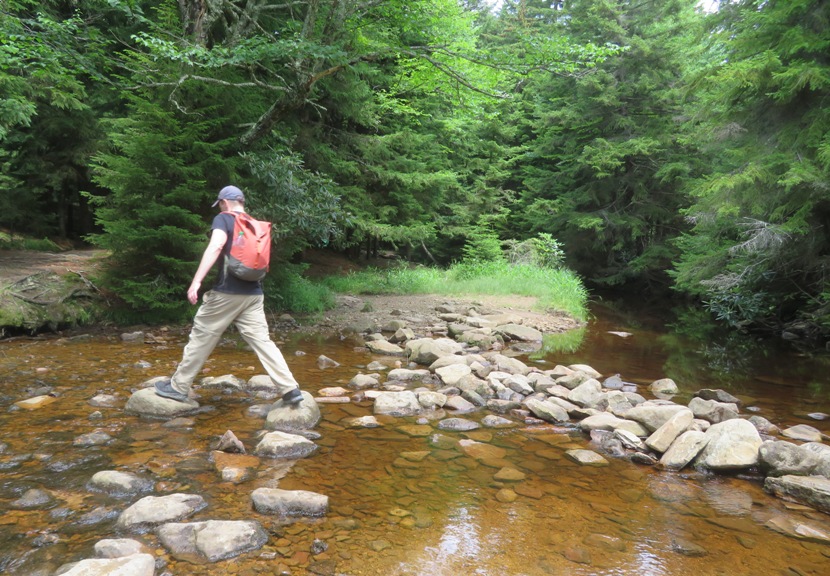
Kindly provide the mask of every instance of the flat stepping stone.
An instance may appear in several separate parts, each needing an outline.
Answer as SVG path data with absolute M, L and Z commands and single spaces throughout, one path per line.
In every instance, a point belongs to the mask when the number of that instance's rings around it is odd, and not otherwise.
M 265 434 L 254 450 L 254 454 L 266 457 L 288 459 L 296 459 L 303 458 L 311 454 L 318 448 L 316 444 L 303 436 L 277 431 Z
M 514 468 L 508 467 L 504 467 L 497 472 L 494 476 L 495 480 L 503 482 L 517 482 L 522 481 L 526 479 L 526 475 L 522 472 Z
M 216 562 L 237 556 L 244 553 L 261 548 L 268 540 L 268 535 L 257 521 L 226 521 L 211 520 L 202 522 L 186 523 L 167 523 L 158 528 L 157 534 L 162 545 L 169 550 L 174 557 L 184 560 L 190 560 L 194 556 L 206 562 Z
M 569 450 L 565 452 L 566 458 L 581 465 L 597 467 L 608 466 L 609 462 L 599 454 L 589 450 L 578 449 L 574 450 Z
M 188 399 L 187 401 L 181 402 L 156 395 L 153 387 L 149 387 L 137 391 L 132 394 L 125 407 L 127 413 L 150 417 L 167 419 L 195 413 L 199 409 L 199 405 L 196 401 Z
M 480 424 L 472 421 L 461 418 L 448 418 L 440 421 L 438 424 L 439 429 L 447 431 L 454 431 L 458 432 L 474 430 L 480 428 Z
M 116 523 L 116 528 L 141 531 L 156 525 L 183 519 L 205 508 L 207 504 L 202 496 L 194 494 L 174 494 L 160 497 L 148 496 L 143 498 L 122 512 Z
M 822 433 L 817 429 L 811 426 L 802 424 L 787 428 L 782 433 L 783 436 L 793 439 L 808 442 L 822 442 Z

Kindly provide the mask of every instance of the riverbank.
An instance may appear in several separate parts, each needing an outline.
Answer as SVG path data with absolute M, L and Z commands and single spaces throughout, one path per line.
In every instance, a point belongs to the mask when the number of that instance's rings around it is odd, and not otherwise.
M 45 331 L 117 331 L 125 329 L 100 324 L 110 303 L 94 283 L 107 254 L 101 250 L 78 250 L 53 253 L 21 250 L 0 250 L 0 338 L 15 335 L 30 335 Z M 389 313 L 408 316 L 413 326 L 426 328 L 432 321 L 436 306 L 447 303 L 469 309 L 505 309 L 522 318 L 524 322 L 544 332 L 558 333 L 585 324 L 566 313 L 546 310 L 537 296 L 476 294 L 476 286 L 470 280 L 470 291 L 476 295 L 404 294 L 335 295 L 335 307 L 321 314 L 292 314 L 291 318 L 278 314 L 272 314 L 272 327 L 304 331 L 347 332 L 375 324 L 379 327 L 388 320 Z M 319 282 L 325 277 L 334 277 L 357 273 L 370 268 L 380 275 L 391 260 L 355 263 L 335 253 L 308 253 L 308 276 Z M 394 274 L 399 278 L 409 272 L 399 267 Z M 433 271 L 431 281 L 439 280 L 440 271 Z M 378 281 L 388 283 L 388 277 Z

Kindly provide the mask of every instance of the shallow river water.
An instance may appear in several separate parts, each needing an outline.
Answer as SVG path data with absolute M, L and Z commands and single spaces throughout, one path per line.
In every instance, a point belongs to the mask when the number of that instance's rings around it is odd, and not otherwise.
M 250 405 L 263 402 L 243 394 L 201 390 L 200 404 L 211 408 L 192 417 L 191 425 L 175 427 L 123 413 L 128 395 L 150 377 L 169 374 L 180 357 L 186 334 L 151 330 L 155 344 L 128 345 L 115 335 L 68 339 L 56 336 L 0 342 L 0 441 L 7 445 L 0 458 L 0 574 L 52 574 L 63 563 L 93 556 L 92 545 L 102 538 L 135 537 L 156 552 L 160 575 L 342 574 L 347 575 L 507 575 L 830 574 L 830 545 L 794 539 L 768 529 L 764 523 L 776 516 L 796 517 L 830 533 L 830 517 L 774 498 L 763 491 L 761 477 L 751 471 L 740 476 L 706 475 L 693 470 L 671 473 L 613 458 L 608 468 L 581 467 L 564 458 L 566 449 L 591 447 L 589 439 L 576 430 L 545 425 L 445 434 L 488 442 L 505 450 L 502 460 L 480 462 L 451 447 L 434 447 L 428 437 L 407 435 L 400 428 L 416 419 L 383 419 L 379 429 L 347 428 L 347 419 L 372 413 L 371 403 L 321 404 L 319 451 L 292 464 L 261 458 L 256 479 L 238 484 L 222 482 L 209 458 L 211 443 L 230 428 L 250 450 L 264 421 L 245 414 Z M 679 383 L 682 403 L 701 387 L 725 388 L 780 427 L 807 423 L 830 434 L 830 421 L 814 421 L 807 413 L 830 412 L 830 376 L 826 359 L 716 333 L 701 333 L 679 319 L 674 326 L 599 307 L 586 330 L 547 341 L 544 349 L 521 359 L 543 368 L 579 362 L 644 386 L 657 378 L 672 377 Z M 153 534 L 118 534 L 114 519 L 131 501 L 88 492 L 85 485 L 96 471 L 114 469 L 139 473 L 156 480 L 155 494 L 181 492 L 202 494 L 209 506 L 188 520 L 257 519 L 271 536 L 264 548 L 228 561 L 199 565 L 171 558 Z M 393 365 L 395 359 L 370 355 L 353 340 L 280 334 L 282 350 L 303 388 L 312 393 L 324 387 L 343 386 L 373 359 Z M 330 513 L 324 518 L 285 522 L 253 511 L 249 494 L 259 486 L 309 490 L 330 496 Z M 231 334 L 206 365 L 206 375 L 234 374 L 244 379 L 260 372 L 254 355 L 238 346 Z M 15 510 L 9 505 L 31 487 L 48 491 L 55 502 L 43 510 Z M 53 386 L 57 401 L 32 411 L 11 408 L 13 403 L 33 395 L 41 386 Z M 79 435 L 102 430 L 114 439 L 106 446 L 82 447 L 72 444 Z M 119 395 L 123 402 L 115 408 L 93 408 L 88 401 L 101 392 Z M 498 482 L 493 476 L 508 463 L 527 477 L 519 483 Z M 514 502 L 497 501 L 496 492 L 508 485 L 519 495 Z M 321 353 L 341 363 L 338 368 L 318 369 L 316 359 Z M 315 539 L 328 545 L 322 553 L 311 552 Z M 89 418 L 97 409 L 104 415 L 99 421 Z M 609 331 L 632 333 L 627 338 Z

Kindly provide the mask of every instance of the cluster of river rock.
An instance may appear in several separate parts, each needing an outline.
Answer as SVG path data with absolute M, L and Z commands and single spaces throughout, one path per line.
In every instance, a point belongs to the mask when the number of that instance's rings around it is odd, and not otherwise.
M 549 370 L 529 365 L 508 353 L 511 342 L 540 342 L 544 334 L 508 315 L 444 307 L 438 309 L 443 325 L 431 327 L 428 337 L 420 337 L 402 320 L 395 320 L 366 337 L 365 346 L 373 355 L 390 357 L 391 362 L 373 361 L 344 387 L 322 388 L 315 398 L 307 391 L 297 407 L 284 406 L 281 401 L 251 406 L 248 414 L 265 418 L 265 427 L 253 452 L 258 458 L 299 459 L 313 454 L 319 434 L 313 430 L 320 419 L 320 404 L 372 401 L 372 414 L 352 418 L 350 426 L 370 428 L 379 426 L 378 415 L 416 419 L 407 425 L 415 435 L 465 431 L 552 423 L 566 432 L 583 431 L 591 440 L 591 449 L 570 449 L 565 456 L 585 466 L 607 466 L 606 457 L 617 457 L 674 471 L 690 466 L 715 472 L 751 469 L 765 475 L 764 489 L 777 496 L 830 514 L 830 446 L 821 442 L 828 438 L 812 426 L 800 425 L 781 430 L 759 415 L 742 415 L 739 400 L 723 390 L 700 389 L 686 406 L 667 399 L 679 391 L 671 379 L 656 380 L 647 387 L 652 399 L 641 396 L 639 387 L 616 376 L 604 377 L 588 365 L 557 366 Z M 132 473 L 111 470 L 96 473 L 89 482 L 89 489 L 140 498 L 121 513 L 116 525 L 120 533 L 155 531 L 161 544 L 176 558 L 215 562 L 263 547 L 269 537 L 257 520 L 184 522 L 188 517 L 208 506 L 198 494 L 142 495 L 153 490 L 153 483 Z M 146 547 L 134 539 L 107 539 L 94 546 L 98 558 L 80 561 L 57 571 L 65 576 L 118 574 L 149 576 L 156 572 L 155 558 Z M 249 495 L 255 511 L 284 518 L 326 515 L 329 498 L 309 491 L 258 488 Z M 177 402 L 155 396 L 152 378 L 128 400 L 126 411 L 147 417 L 175 419 L 200 410 L 198 402 Z M 224 480 L 239 483 L 253 476 L 257 465 L 230 431 L 211 455 Z M 276 394 L 268 376 L 256 376 L 246 381 L 230 375 L 203 379 L 199 387 L 237 390 L 273 400 Z M 830 543 L 830 535 L 800 524 L 769 526 L 787 534 Z M 488 444 L 464 438 L 456 443 L 461 450 L 475 458 L 487 453 Z M 321 366 L 333 361 L 320 356 Z

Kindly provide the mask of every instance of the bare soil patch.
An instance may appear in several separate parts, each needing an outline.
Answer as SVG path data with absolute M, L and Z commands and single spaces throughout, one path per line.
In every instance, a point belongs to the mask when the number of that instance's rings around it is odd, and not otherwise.
M 306 328 L 326 328 L 336 331 L 342 331 L 354 326 L 364 326 L 372 324 L 382 326 L 392 319 L 402 319 L 407 322 L 407 326 L 416 330 L 427 331 L 432 326 L 446 324 L 438 318 L 440 312 L 435 309 L 444 304 L 461 314 L 472 312 L 480 315 L 506 313 L 514 317 L 522 324 L 533 327 L 545 333 L 559 333 L 579 327 L 582 323 L 563 313 L 536 310 L 536 298 L 520 296 L 488 296 L 450 297 L 432 294 L 419 295 L 339 295 L 335 308 L 327 312 L 321 320 Z

